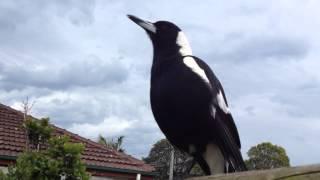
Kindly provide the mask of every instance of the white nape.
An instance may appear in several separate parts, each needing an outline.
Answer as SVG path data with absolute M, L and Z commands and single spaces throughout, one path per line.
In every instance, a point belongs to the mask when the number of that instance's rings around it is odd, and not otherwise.
M 216 99 L 217 97 L 217 101 L 219 106 L 224 112 L 225 113 L 227 114 L 231 112 L 230 111 L 225 101 L 221 90 L 220 89 L 219 94 L 218 92 Z
M 194 59 L 194 58 L 187 56 L 188 57 L 184 57 L 183 60 L 184 64 L 189 67 L 192 71 L 200 76 L 205 82 L 209 83 L 209 80 L 206 75 L 204 70 L 200 68 L 200 67 Z
M 180 48 L 179 51 L 182 56 L 192 55 L 192 50 L 190 46 L 189 42 L 185 35 L 182 31 L 179 31 L 177 36 L 176 43 Z

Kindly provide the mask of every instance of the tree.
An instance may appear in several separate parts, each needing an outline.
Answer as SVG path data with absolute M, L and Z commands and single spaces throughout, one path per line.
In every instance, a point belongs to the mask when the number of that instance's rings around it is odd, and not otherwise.
M 32 104 L 29 100 L 29 97 L 27 96 L 25 100 L 22 101 L 21 106 L 23 110 L 23 115 L 24 115 L 23 119 L 25 122 L 28 118 L 28 115 L 32 109 L 35 103 L 35 101 L 32 102 Z M 26 143 L 25 145 L 27 150 L 29 147 L 28 131 L 25 127 L 25 134 Z
M 51 137 L 52 129 L 50 125 L 49 124 L 49 118 L 43 118 L 39 121 L 36 120 L 32 118 L 29 118 L 24 121 L 23 125 L 26 130 L 28 136 L 27 138 L 29 143 L 27 149 L 31 148 L 32 151 L 32 149 L 36 149 L 36 151 L 39 151 L 41 149 L 41 145 L 46 145 Z
M 169 175 L 169 171 L 171 154 L 172 148 L 174 148 L 174 164 L 173 173 L 174 179 L 184 179 L 189 176 L 189 172 L 188 172 L 193 164 L 192 161 L 193 161 L 192 157 L 185 153 L 172 146 L 168 140 L 166 139 L 162 139 L 155 143 L 149 153 L 148 157 L 142 159 L 145 161 L 145 162 L 154 166 L 158 174 L 156 179 L 168 179 Z M 201 169 L 198 165 L 195 165 L 192 169 L 191 171 L 192 175 L 204 175 Z
M 0 180 L 4 180 L 8 179 L 7 175 L 1 170 L 0 171 Z
M 103 145 L 111 149 L 113 149 L 120 152 L 125 152 L 124 148 L 122 146 L 123 140 L 125 136 L 120 136 L 116 138 L 116 140 L 112 139 L 114 138 L 108 139 L 106 138 L 101 135 L 99 135 L 98 139 L 98 143 Z
M 2 179 L 11 180 L 15 179 L 22 180 L 59 180 L 62 178 L 66 180 L 89 180 L 89 175 L 86 171 L 85 165 L 81 161 L 80 155 L 84 148 L 83 144 L 79 143 L 71 143 L 69 137 L 65 136 L 59 136 L 51 137 L 52 128 L 50 126 L 48 117 L 40 120 L 30 119 L 24 122 L 24 126 L 28 131 L 30 146 L 25 152 L 18 156 L 15 166 L 8 167 L 8 174 L 0 176 Z
M 255 169 L 269 169 L 283 167 L 288 167 L 290 166 L 289 159 L 284 148 L 280 146 L 274 145 L 269 142 L 265 142 L 252 147 L 251 147 L 247 154 L 248 154 L 249 159 L 245 161 L 248 169 L 254 170 Z

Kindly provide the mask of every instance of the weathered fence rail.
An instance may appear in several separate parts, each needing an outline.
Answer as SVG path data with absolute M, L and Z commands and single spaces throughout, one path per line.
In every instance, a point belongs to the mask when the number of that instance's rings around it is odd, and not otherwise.
M 190 178 L 189 180 L 320 180 L 320 164 L 318 165 L 314 165 L 304 166 L 285 168 L 280 168 L 268 170 L 251 171 L 236 173 L 229 174 L 225 175 L 221 175 L 207 176 Z

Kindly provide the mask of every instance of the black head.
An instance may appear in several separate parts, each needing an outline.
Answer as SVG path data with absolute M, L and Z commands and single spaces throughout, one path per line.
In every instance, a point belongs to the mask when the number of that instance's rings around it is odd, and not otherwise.
M 170 22 L 166 21 L 158 21 L 154 23 L 149 22 L 141 19 L 137 17 L 130 15 L 128 15 L 129 18 L 146 31 L 151 40 L 154 47 L 154 52 L 156 53 L 160 53 L 163 55 L 172 55 L 178 53 L 179 53 L 180 49 L 184 47 L 181 46 L 188 45 L 187 41 L 180 28 L 174 24 Z

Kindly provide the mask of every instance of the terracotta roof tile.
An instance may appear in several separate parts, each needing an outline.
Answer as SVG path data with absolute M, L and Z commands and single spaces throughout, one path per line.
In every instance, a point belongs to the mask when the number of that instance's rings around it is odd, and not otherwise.
M 60 135 L 64 134 L 69 136 L 72 142 L 84 143 L 85 149 L 81 157 L 84 162 L 88 165 L 122 169 L 125 170 L 132 170 L 144 172 L 151 172 L 155 169 L 151 166 L 146 164 L 142 161 L 125 154 L 108 148 L 104 146 L 66 130 L 58 127 L 54 125 L 53 126 L 55 135 Z M 25 149 L 26 138 L 24 128 L 22 127 L 23 117 L 23 113 L 2 104 L 0 104 L 0 155 L 12 156 L 16 156 L 20 153 Z

